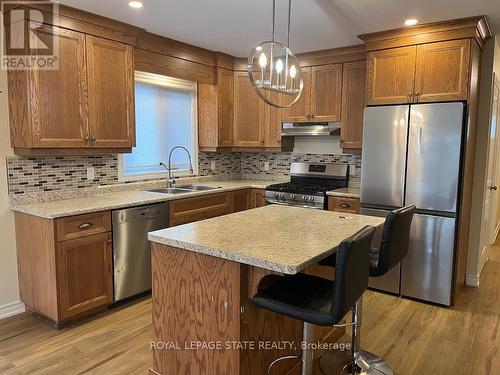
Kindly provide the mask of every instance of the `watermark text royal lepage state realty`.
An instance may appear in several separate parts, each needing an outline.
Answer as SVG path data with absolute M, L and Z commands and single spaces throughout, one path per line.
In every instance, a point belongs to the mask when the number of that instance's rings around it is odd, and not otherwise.
M 0 10 L 3 20 L 0 35 L 0 68 L 11 70 L 26 70 L 30 69 L 51 70 L 58 70 L 58 61 L 59 43 L 53 25 L 58 23 L 58 4 L 50 1 L 2 1 Z

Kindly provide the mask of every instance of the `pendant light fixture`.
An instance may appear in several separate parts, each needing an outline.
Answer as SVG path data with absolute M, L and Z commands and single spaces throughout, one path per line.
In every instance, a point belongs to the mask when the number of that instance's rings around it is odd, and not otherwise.
M 293 106 L 301 97 L 303 90 L 303 74 L 298 60 L 289 48 L 290 42 L 291 0 L 288 1 L 287 46 L 275 40 L 276 0 L 273 0 L 273 5 L 272 40 L 263 42 L 251 50 L 248 62 L 248 74 L 253 86 L 260 98 L 270 105 L 280 108 L 287 108 Z

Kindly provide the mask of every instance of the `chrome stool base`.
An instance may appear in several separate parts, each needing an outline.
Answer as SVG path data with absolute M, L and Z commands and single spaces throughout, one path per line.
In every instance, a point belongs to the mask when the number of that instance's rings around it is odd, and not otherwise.
M 365 351 L 361 351 L 357 353 L 356 363 L 361 370 L 360 375 L 393 375 L 393 371 L 390 367 L 383 359 L 376 355 Z

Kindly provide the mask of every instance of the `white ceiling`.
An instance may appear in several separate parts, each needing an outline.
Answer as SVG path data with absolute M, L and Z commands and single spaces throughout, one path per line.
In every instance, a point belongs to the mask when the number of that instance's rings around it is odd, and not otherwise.
M 272 0 L 143 0 L 144 5 L 143 9 L 133 9 L 128 6 L 128 0 L 60 0 L 61 3 L 115 19 L 147 29 L 148 31 L 216 51 L 222 51 L 240 57 L 245 57 L 253 46 L 262 41 L 271 39 Z M 295 53 L 345 46 L 360 43 L 356 35 L 371 32 L 401 27 L 406 18 L 417 18 L 422 23 L 486 14 L 494 31 L 500 33 L 500 0 L 292 0 L 292 17 L 291 48 Z M 286 35 L 287 0 L 277 0 L 278 8 L 278 34 L 282 42 Z

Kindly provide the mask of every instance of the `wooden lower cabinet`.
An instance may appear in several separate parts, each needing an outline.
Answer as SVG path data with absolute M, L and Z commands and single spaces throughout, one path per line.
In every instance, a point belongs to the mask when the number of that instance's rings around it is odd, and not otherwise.
M 266 205 L 265 194 L 265 190 L 263 189 L 252 189 L 251 196 L 251 208 L 256 208 L 261 207 Z
M 152 243 L 153 296 L 153 343 L 176 342 L 180 347 L 175 350 L 153 346 L 153 366 L 148 373 L 165 375 L 174 374 L 266 374 L 268 367 L 273 360 L 284 355 L 299 354 L 300 343 L 302 339 L 302 322 L 282 315 L 255 308 L 251 300 L 262 278 L 274 272 L 268 270 L 160 244 Z M 315 342 L 337 342 L 345 332 L 344 328 L 314 327 Z M 274 368 L 272 374 L 287 374 L 298 369 L 300 361 L 283 361 Z M 200 342 L 221 343 L 222 350 L 212 350 L 205 348 L 192 348 L 186 349 L 185 344 Z M 333 279 L 333 269 L 324 267 L 314 266 L 304 271 L 317 275 L 327 275 Z M 271 348 L 260 345 L 266 343 L 281 343 L 285 341 L 295 343 L 295 347 Z M 313 359 L 317 361 L 324 351 L 314 351 Z M 252 342 L 256 347 L 236 345 Z
M 234 212 L 238 212 L 246 210 L 251 208 L 251 189 L 247 189 L 243 190 L 234 192 Z
M 113 298 L 112 261 L 111 232 L 79 238 L 62 242 L 57 245 L 56 264 L 59 288 L 58 287 L 60 316 L 63 320 L 111 303 Z
M 232 193 L 219 193 L 217 194 L 213 194 L 175 200 L 171 201 L 169 205 L 169 222 L 170 226 L 174 226 L 202 220 L 231 213 L 234 211 L 234 198 Z
M 358 214 L 360 213 L 360 198 L 349 198 L 329 196 L 328 201 L 328 210 L 333 211 Z
M 15 213 L 19 283 L 21 299 L 29 311 L 46 318 L 57 327 L 70 320 L 90 314 L 100 309 L 106 309 L 113 299 L 112 274 L 112 244 L 110 211 L 100 213 L 63 218 L 54 220 L 41 218 L 21 213 Z

